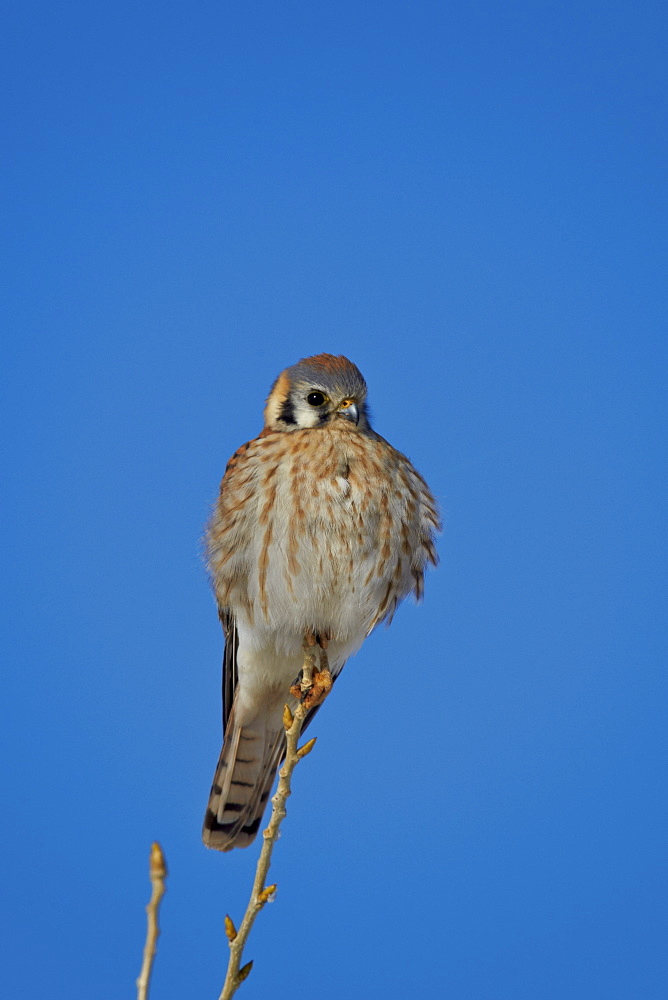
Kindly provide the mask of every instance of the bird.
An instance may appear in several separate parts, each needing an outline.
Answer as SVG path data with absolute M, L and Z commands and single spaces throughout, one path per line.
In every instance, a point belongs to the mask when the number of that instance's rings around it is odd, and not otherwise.
M 426 566 L 437 563 L 435 537 L 440 528 L 438 506 L 426 483 L 409 460 L 370 427 L 366 383 L 359 369 L 347 357 L 323 353 L 303 359 L 282 371 L 271 387 L 264 411 L 264 426 L 259 435 L 239 448 L 229 460 L 205 537 L 206 559 L 225 639 L 223 662 L 223 742 L 204 819 L 203 842 L 221 852 L 250 844 L 257 834 L 285 746 L 284 707 L 297 705 L 292 687 L 300 675 L 305 643 L 326 649 L 332 681 L 377 625 L 390 621 L 399 603 L 411 593 L 421 599 Z

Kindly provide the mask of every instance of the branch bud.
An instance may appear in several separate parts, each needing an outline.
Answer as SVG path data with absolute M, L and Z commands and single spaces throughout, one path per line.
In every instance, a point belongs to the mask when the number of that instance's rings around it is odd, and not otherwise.
M 298 759 L 301 759 L 310 753 L 315 745 L 317 738 L 314 737 L 301 747 L 297 751 L 297 755 Z
M 283 724 L 286 731 L 290 729 L 293 725 L 294 719 L 292 712 L 287 704 L 285 704 L 283 712 Z
M 229 915 L 226 914 L 224 923 L 225 927 L 225 932 L 227 937 L 230 942 L 232 942 L 236 939 L 237 935 L 237 930 L 232 920 Z
M 271 896 L 276 892 L 277 888 L 277 884 L 273 884 L 268 886 L 258 895 L 257 900 L 259 904 L 263 904 L 270 900 Z
M 239 970 L 237 978 L 239 984 L 243 982 L 247 978 L 251 971 L 253 964 L 252 960 L 247 963 Z
M 164 878 L 167 874 L 167 869 L 164 855 L 159 842 L 152 842 L 149 863 L 149 871 L 151 878 Z

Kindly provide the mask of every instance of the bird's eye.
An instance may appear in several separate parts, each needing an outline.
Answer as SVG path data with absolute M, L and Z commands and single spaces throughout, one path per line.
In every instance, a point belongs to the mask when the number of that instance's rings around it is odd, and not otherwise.
M 319 392 L 310 392 L 307 397 L 307 401 L 310 405 L 315 407 L 322 406 L 325 402 L 325 397 L 323 393 Z

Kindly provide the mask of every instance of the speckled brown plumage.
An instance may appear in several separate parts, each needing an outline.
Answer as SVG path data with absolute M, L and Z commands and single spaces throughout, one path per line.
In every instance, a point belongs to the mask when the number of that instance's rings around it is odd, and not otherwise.
M 302 645 L 305 635 L 329 636 L 328 657 L 334 678 L 375 625 L 392 616 L 399 602 L 411 592 L 421 597 L 425 565 L 436 562 L 434 533 L 438 528 L 437 508 L 425 482 L 406 458 L 369 427 L 366 411 L 366 385 L 357 368 L 345 358 L 319 354 L 285 370 L 276 380 L 265 409 L 265 427 L 258 437 L 239 448 L 229 461 L 207 535 L 208 563 L 226 637 L 224 712 L 225 738 L 205 819 L 204 841 L 221 850 L 250 843 L 258 829 L 282 748 L 282 710 L 301 665 Z

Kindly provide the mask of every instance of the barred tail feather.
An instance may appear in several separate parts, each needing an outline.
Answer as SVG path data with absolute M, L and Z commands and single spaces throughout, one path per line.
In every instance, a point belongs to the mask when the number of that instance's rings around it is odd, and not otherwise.
M 257 725 L 235 726 L 232 715 L 229 720 L 211 790 L 203 828 L 203 839 L 206 846 L 222 851 L 248 846 L 255 838 L 265 810 L 283 747 L 283 731 L 269 733 L 259 719 Z

